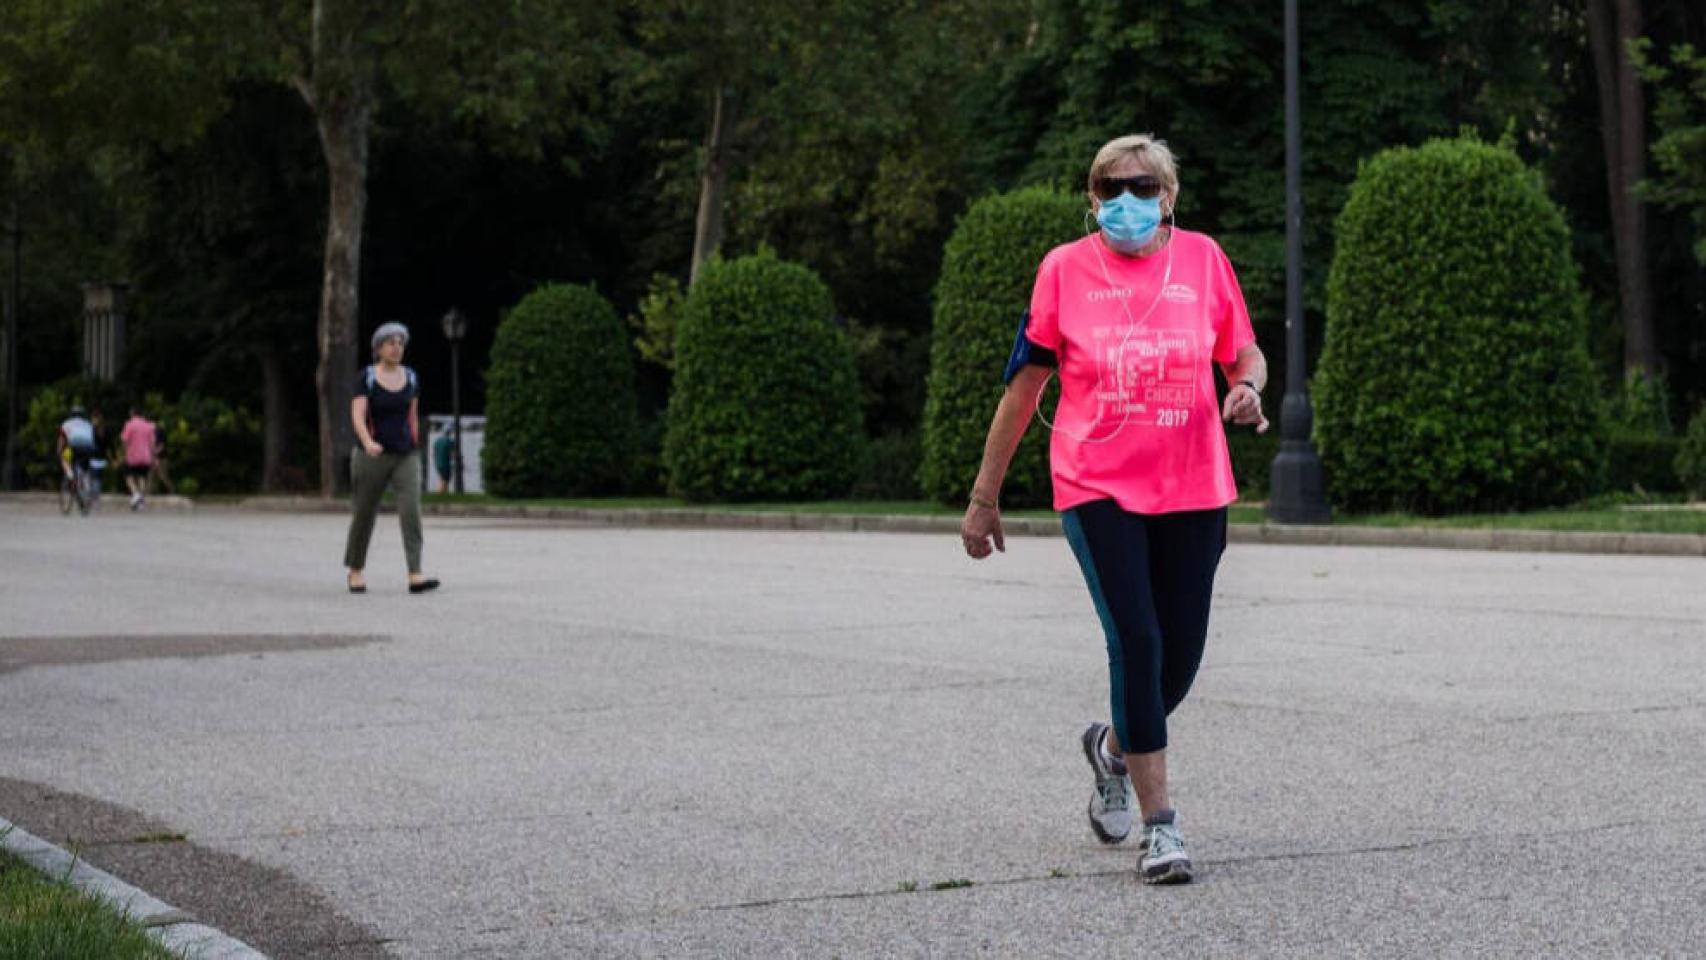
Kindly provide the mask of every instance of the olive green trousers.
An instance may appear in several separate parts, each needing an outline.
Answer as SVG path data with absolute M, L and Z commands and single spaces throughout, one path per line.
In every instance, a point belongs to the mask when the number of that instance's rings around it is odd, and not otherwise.
M 353 514 L 348 534 L 344 564 L 354 570 L 364 569 L 368 547 L 381 501 L 388 486 L 393 493 L 399 518 L 408 570 L 413 575 L 421 572 L 422 531 L 420 509 L 420 469 L 417 455 L 387 452 L 375 457 L 357 448 L 351 458 L 351 479 Z

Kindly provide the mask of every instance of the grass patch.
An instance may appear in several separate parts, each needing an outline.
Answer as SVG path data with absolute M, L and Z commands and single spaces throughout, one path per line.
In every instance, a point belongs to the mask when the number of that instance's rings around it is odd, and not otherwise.
M 930 501 L 892 500 L 837 500 L 803 503 L 737 503 L 701 504 L 665 497 L 635 498 L 575 498 L 507 499 L 481 494 L 426 494 L 423 502 L 427 504 L 516 505 L 589 509 L 621 510 L 627 509 L 686 510 L 716 513 L 752 512 L 873 516 L 882 515 L 961 517 L 965 511 L 964 506 L 949 506 Z M 1231 508 L 1231 523 L 1257 523 L 1263 519 L 1263 509 L 1260 505 L 1234 504 Z M 1004 510 L 1002 515 L 1018 518 L 1052 518 L 1057 512 L 1046 508 Z
M 1381 514 L 1346 517 L 1335 521 L 1340 524 L 1382 527 L 1412 527 L 1458 529 L 1501 529 L 1590 532 L 1706 534 L 1706 511 L 1675 508 L 1599 509 L 1564 509 L 1512 514 L 1473 514 L 1433 518 L 1401 514 Z
M 1648 504 L 1634 510 L 1609 502 L 1590 502 L 1577 507 L 1524 513 L 1474 514 L 1435 518 L 1399 513 L 1335 516 L 1333 524 L 1354 526 L 1474 529 L 1479 528 L 1598 532 L 1642 532 L 1706 534 L 1706 510 L 1690 510 L 1680 505 Z M 714 513 L 748 512 L 847 515 L 962 516 L 965 508 L 924 501 L 837 500 L 807 503 L 695 504 L 667 497 L 512 500 L 481 494 L 427 494 L 427 504 L 516 505 L 615 510 L 627 509 L 684 510 Z M 1230 523 L 1255 525 L 1266 521 L 1265 506 L 1239 502 L 1229 508 Z M 1017 518 L 1050 518 L 1056 514 L 1050 509 L 1007 510 L 1004 515 Z
M 170 960 L 172 954 L 107 906 L 83 896 L 68 884 L 46 878 L 26 863 L 0 851 L 0 957 L 86 958 L 90 960 Z
M 802 503 L 776 503 L 772 502 L 700 504 L 667 497 L 616 498 L 548 498 L 527 500 L 507 499 L 480 494 L 428 494 L 423 498 L 426 504 L 481 504 L 542 506 L 587 509 L 670 509 L 712 512 L 745 512 L 880 515 L 960 515 L 965 510 L 925 501 L 837 500 Z M 1049 514 L 1047 510 L 1018 511 L 1016 515 Z

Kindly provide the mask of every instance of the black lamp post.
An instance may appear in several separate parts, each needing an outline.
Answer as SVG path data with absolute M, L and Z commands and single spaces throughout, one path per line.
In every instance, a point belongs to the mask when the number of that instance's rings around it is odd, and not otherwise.
M 462 448 L 459 361 L 459 348 L 467 329 L 467 318 L 459 309 L 452 307 L 441 319 L 443 333 L 450 346 L 453 414 L 452 489 L 456 494 L 464 493 Z
M 1287 385 L 1282 404 L 1281 448 L 1271 467 L 1269 517 L 1277 523 L 1327 523 L 1331 516 L 1325 495 L 1322 464 L 1312 442 L 1312 410 L 1307 391 L 1306 341 L 1303 311 L 1300 83 L 1299 74 L 1299 34 L 1297 0 L 1285 0 L 1285 89 L 1287 281 L 1286 325 L 1287 333 Z

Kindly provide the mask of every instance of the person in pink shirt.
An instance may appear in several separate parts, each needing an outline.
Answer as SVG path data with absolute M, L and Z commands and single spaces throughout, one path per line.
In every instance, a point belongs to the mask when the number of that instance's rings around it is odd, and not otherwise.
M 157 452 L 157 434 L 155 425 L 144 416 L 140 407 L 133 405 L 130 409 L 130 416 L 123 428 L 120 437 L 124 449 L 126 484 L 131 493 L 130 508 L 134 511 L 144 509 L 149 488 L 149 482 Z
M 1175 158 L 1162 140 L 1134 134 L 1104 144 L 1090 165 L 1088 199 L 1100 230 L 1051 250 L 1042 261 L 1006 374 L 1007 388 L 993 418 L 961 531 L 965 551 L 976 560 L 1005 549 L 998 504 L 1001 485 L 1013 455 L 1051 374 L 1060 380 L 1060 400 L 1048 424 L 1054 501 L 1106 637 L 1112 723 L 1092 722 L 1079 739 L 1095 778 L 1088 821 L 1102 843 L 1122 843 L 1132 832 L 1132 789 L 1142 813 L 1139 872 L 1150 883 L 1190 882 L 1192 867 L 1167 791 L 1167 718 L 1186 696 L 1202 658 L 1216 568 L 1227 541 L 1227 507 L 1237 496 L 1223 423 L 1268 427 L 1259 397 L 1268 375 L 1232 265 L 1213 238 L 1172 225 L 1179 187 Z M 1231 389 L 1219 399 L 1214 373 L 1218 365 Z

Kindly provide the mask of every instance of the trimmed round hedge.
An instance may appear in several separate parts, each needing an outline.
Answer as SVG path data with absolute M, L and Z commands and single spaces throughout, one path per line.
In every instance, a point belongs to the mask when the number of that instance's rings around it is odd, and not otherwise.
M 693 501 L 812 500 L 844 495 L 859 478 L 864 450 L 860 396 L 852 349 L 843 331 L 835 323 L 830 290 L 813 271 L 763 251 L 752 256 L 709 262 L 688 294 L 676 332 L 674 377 L 662 454 L 671 494 Z
M 1674 463 L 1675 471 L 1682 486 L 1691 496 L 1706 498 L 1706 405 L 1704 403 L 1688 424 Z
M 613 306 L 588 285 L 548 284 L 533 291 L 512 309 L 497 330 L 487 372 L 486 436 L 482 453 L 482 480 L 488 492 L 504 497 L 582 496 L 620 491 L 629 479 L 636 431 L 636 397 L 634 367 L 625 328 Z
M 980 199 L 963 215 L 946 246 L 935 299 L 930 362 L 923 425 L 923 458 L 919 479 L 926 495 L 946 503 L 963 503 L 976 477 L 990 421 L 1004 391 L 1001 377 L 1022 315 L 1028 307 L 1039 263 L 1050 249 L 1083 235 L 1086 203 L 1083 197 L 1048 188 L 1033 187 Z M 1002 493 L 1003 503 L 1014 506 L 1048 505 L 1051 500 L 1047 429 L 1028 429 L 1009 467 Z
M 1586 345 L 1584 300 L 1579 290 L 1564 216 L 1513 151 L 1468 137 L 1385 151 L 1364 163 L 1337 223 L 1337 251 L 1329 274 L 1326 342 L 1315 379 L 1316 433 L 1334 504 L 1347 511 L 1404 510 L 1427 514 L 1517 509 L 1571 502 L 1594 491 L 1601 462 L 1602 410 Z

